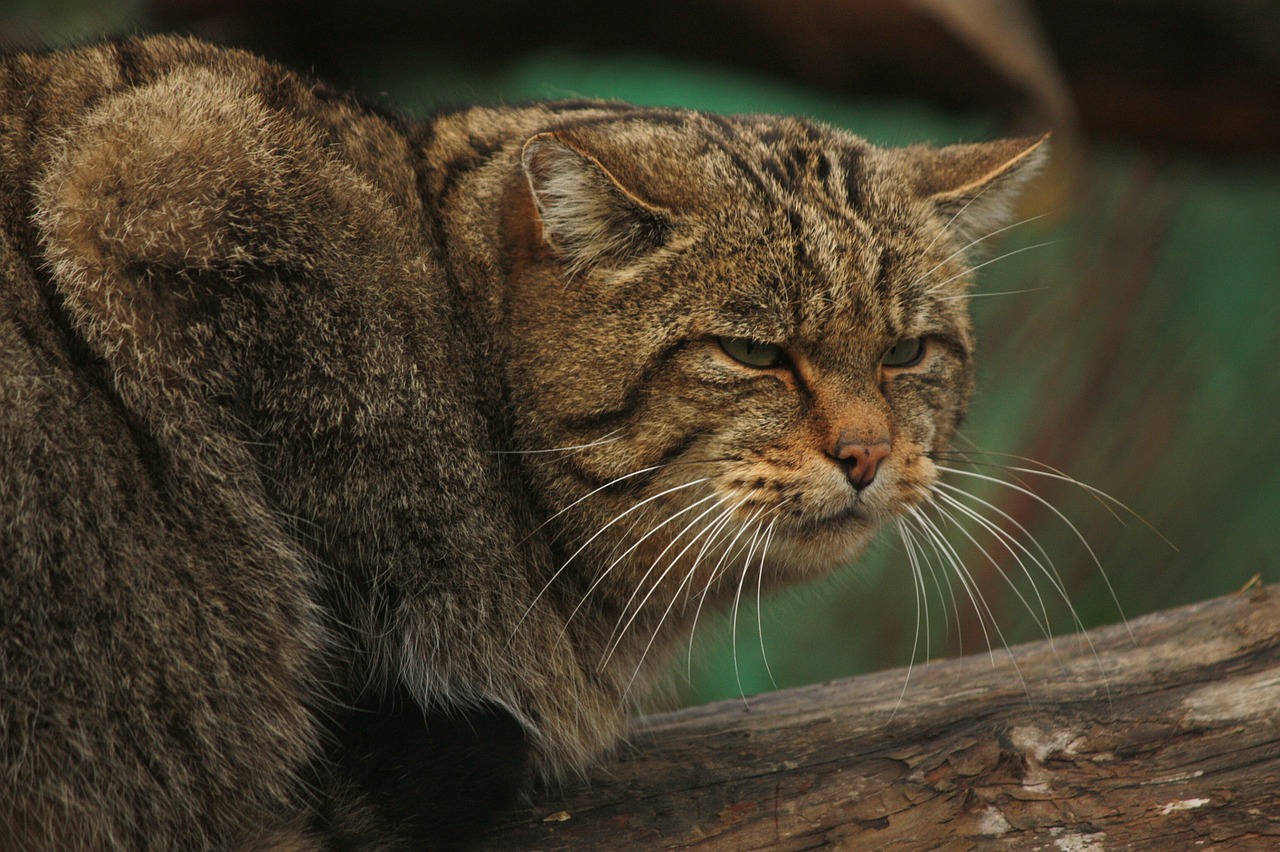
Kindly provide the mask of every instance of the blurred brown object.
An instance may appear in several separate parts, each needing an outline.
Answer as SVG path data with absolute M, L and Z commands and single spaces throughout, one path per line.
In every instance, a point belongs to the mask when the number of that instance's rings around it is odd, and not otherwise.
M 1068 82 L 1087 133 L 1125 137 L 1150 144 L 1169 144 L 1219 153 L 1280 153 L 1280 2 L 1272 0 L 1030 0 Z
M 471 0 L 466 4 L 381 0 L 335 5 L 300 0 L 150 0 L 156 23 L 249 47 L 341 82 L 359 84 L 361 59 L 405 47 L 473 61 L 499 62 L 539 47 L 559 46 L 594 52 L 637 50 L 765 70 L 846 95 L 912 97 L 951 107 L 1001 110 L 1015 132 L 1054 126 L 1061 149 L 1077 122 L 1089 136 L 1122 136 L 1160 145 L 1189 146 L 1216 152 L 1280 152 L 1280 17 L 1274 0 L 870 0 L 656 0 L 600 4 L 581 0 Z
M 1028 133 L 1052 127 L 1062 134 L 1076 124 L 1070 96 L 1035 20 L 1023 0 L 867 0 L 797 0 L 782 4 L 769 0 L 711 0 L 753 21 L 760 32 L 773 34 L 774 46 L 795 76 L 848 92 L 889 82 L 892 93 L 914 93 L 956 105 L 1000 106 L 1009 113 L 1014 129 Z
M 1003 111 L 1020 130 L 1065 129 L 1073 123 L 1071 100 L 1024 0 L 791 0 L 656 0 L 600 4 L 579 0 L 543 0 L 526 4 L 512 0 L 474 0 L 465 4 L 372 0 L 357 7 L 317 7 L 299 0 L 153 0 L 153 11 L 162 26 L 185 28 L 217 40 L 246 45 L 295 64 L 313 65 L 322 74 L 341 81 L 355 75 L 360 55 L 398 44 L 441 49 L 468 59 L 498 61 L 540 46 L 561 45 L 597 52 L 639 49 L 679 57 L 722 62 L 769 71 L 844 94 L 922 98 L 957 108 L 993 108 Z

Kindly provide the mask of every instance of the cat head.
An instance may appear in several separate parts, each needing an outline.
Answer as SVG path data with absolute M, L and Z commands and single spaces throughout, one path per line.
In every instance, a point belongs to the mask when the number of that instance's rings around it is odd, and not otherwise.
M 967 302 L 969 245 L 1005 224 L 1010 198 L 1045 156 L 1043 138 L 941 148 L 880 149 L 846 133 L 794 119 L 714 117 L 680 111 L 592 117 L 536 134 L 523 145 L 519 221 L 508 298 L 510 352 L 507 359 L 519 450 L 560 541 L 562 574 L 555 583 L 604 599 L 622 594 L 624 613 L 739 584 L 744 572 L 762 571 L 767 586 L 814 576 L 854 560 L 880 525 L 927 500 L 938 473 L 930 455 L 947 447 L 966 409 L 974 380 L 973 341 Z

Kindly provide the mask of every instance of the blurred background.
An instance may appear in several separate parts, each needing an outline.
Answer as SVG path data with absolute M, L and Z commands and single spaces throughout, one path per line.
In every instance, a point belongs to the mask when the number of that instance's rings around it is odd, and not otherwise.
M 740 609 L 735 640 L 729 617 L 702 622 L 690 664 L 682 660 L 666 705 L 738 696 L 1009 643 L 1101 624 L 1235 591 L 1253 579 L 1280 582 L 1280 5 L 1274 0 L 686 0 L 623 2 L 479 0 L 451 4 L 389 0 L 330 5 L 293 0 L 0 0 L 0 48 L 60 46 L 121 33 L 178 31 L 253 49 L 419 115 L 446 104 L 587 96 L 733 112 L 797 113 L 841 126 L 881 144 L 969 141 L 1054 128 L 1055 160 L 1022 212 L 1037 219 L 1011 230 L 981 272 L 974 306 L 980 337 L 980 385 L 961 448 L 1011 454 L 976 456 L 967 470 L 1004 479 L 1016 488 L 958 474 L 949 480 L 995 508 L 969 502 L 1018 538 L 1031 554 L 1047 553 L 1061 577 L 1061 593 L 1022 551 L 967 522 L 972 538 L 952 527 L 947 535 L 986 601 L 975 605 L 959 581 L 942 579 L 942 556 L 925 546 L 920 589 L 901 539 L 890 529 L 867 559 L 823 583 Z M 1026 456 L 1114 496 L 1133 510 L 1112 510 L 1085 487 L 1015 469 L 1038 467 L 1014 456 Z M 1036 596 L 1014 554 L 1038 580 Z

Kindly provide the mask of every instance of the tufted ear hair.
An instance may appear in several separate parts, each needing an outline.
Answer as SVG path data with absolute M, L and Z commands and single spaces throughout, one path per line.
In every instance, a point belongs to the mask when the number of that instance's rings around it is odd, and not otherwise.
M 1034 138 L 1017 138 L 977 144 L 953 145 L 930 151 L 921 158 L 916 188 L 921 196 L 933 202 L 950 227 L 966 242 L 978 239 L 1007 225 L 1013 203 L 1026 183 L 1035 175 L 1047 159 L 1049 135 Z
M 541 223 L 543 240 L 564 260 L 570 276 L 602 265 L 621 265 L 663 244 L 672 225 L 667 211 L 647 203 L 626 187 L 596 158 L 569 141 L 561 132 L 546 132 L 534 136 L 525 143 L 522 154 L 522 164 Z

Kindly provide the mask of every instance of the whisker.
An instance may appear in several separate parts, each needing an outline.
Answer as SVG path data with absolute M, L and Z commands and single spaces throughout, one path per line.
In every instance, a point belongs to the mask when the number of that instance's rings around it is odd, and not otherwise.
M 772 673 L 765 647 L 762 619 L 762 584 L 765 561 L 767 557 L 767 553 L 772 541 L 773 526 L 772 522 L 769 531 L 758 566 L 757 577 L 757 595 L 756 610 L 758 635 L 762 657 L 765 669 L 773 689 L 777 690 L 777 683 Z M 775 510 L 786 502 L 785 500 L 775 506 Z M 777 519 L 775 515 L 775 523 Z
M 951 599 L 951 609 L 956 609 L 955 588 L 951 588 L 951 579 L 943 571 L 943 578 L 947 584 L 947 595 L 942 593 L 942 583 L 938 578 L 938 572 L 933 567 L 933 561 L 925 551 L 923 546 L 907 524 L 899 518 L 897 524 L 900 535 L 908 548 L 910 558 L 916 560 L 912 569 L 920 569 L 920 593 L 924 600 L 924 622 L 925 626 L 924 645 L 924 660 L 932 659 L 933 652 L 929 643 L 928 627 L 932 620 L 929 616 L 929 600 L 928 589 L 924 584 L 924 568 L 928 568 L 929 574 L 938 593 L 938 600 L 942 605 L 942 635 L 946 636 L 951 630 L 951 615 L 947 613 L 947 596 Z M 956 628 L 960 628 L 959 610 L 956 610 Z
M 1044 561 L 1031 553 L 1013 536 L 969 507 L 959 507 L 978 522 L 998 536 L 1004 536 L 1034 561 L 1069 607 L 1077 628 L 1083 631 L 1084 627 L 1076 614 L 1060 573 L 1045 549 L 1024 525 L 1011 515 L 992 503 L 949 483 L 939 482 L 935 486 L 967 498 L 996 513 L 1011 524 L 1029 541 L 1033 543 Z M 946 498 L 954 504 L 956 498 Z
M 952 226 L 969 207 L 985 195 L 994 183 L 989 183 L 980 190 L 949 218 L 944 228 L 937 232 L 926 246 L 922 253 L 929 251 L 944 234 L 949 234 Z M 917 281 L 926 277 L 939 267 L 935 267 L 917 278 Z M 943 263 L 955 256 L 954 254 L 942 261 Z M 965 248 L 971 247 L 975 242 L 970 242 Z
M 610 655 L 621 640 L 621 636 L 618 632 L 619 626 L 649 578 L 663 558 L 680 540 L 692 528 L 703 518 L 724 505 L 725 501 L 713 494 L 700 501 L 695 506 L 714 498 L 713 504 L 696 516 L 669 540 L 652 562 L 642 577 L 635 583 L 635 587 L 622 608 L 622 614 L 610 637 L 611 642 L 616 635 L 618 642 L 613 642 L 610 650 Z M 641 611 L 645 602 L 651 597 L 660 582 L 670 570 L 673 565 L 669 564 L 662 574 L 655 580 L 623 629 L 623 634 Z M 706 532 L 707 526 L 685 546 L 676 557 L 680 556 Z M 607 655 L 601 663 L 602 667 L 609 660 Z
M 935 293 L 947 284 L 956 279 L 965 276 L 994 263 L 1034 249 L 1049 246 L 1061 241 L 1059 240 L 1049 240 L 1009 251 L 952 275 L 932 285 L 926 292 Z
M 547 518 L 521 540 L 521 545 L 553 521 L 593 496 L 623 481 L 660 469 L 664 465 L 653 465 L 620 476 L 586 493 Z
M 729 525 L 735 512 L 748 501 L 749 497 L 744 498 L 723 512 L 708 526 L 706 539 L 692 561 L 691 566 L 678 586 L 672 601 L 672 605 L 679 599 L 682 611 L 687 607 L 692 597 L 692 586 L 690 582 L 704 559 L 712 550 L 718 542 L 721 534 Z
M 741 688 L 737 657 L 736 628 L 737 596 L 735 595 L 733 609 L 731 649 L 734 663 L 735 675 L 739 682 L 739 691 L 745 706 L 747 703 Z M 763 520 L 757 522 L 743 565 L 745 573 L 758 546 L 761 536 Z M 739 584 L 738 589 L 740 593 L 741 584 Z
M 928 569 L 941 598 L 942 592 L 939 578 L 941 574 L 941 582 L 946 584 L 946 594 L 951 606 L 951 613 L 956 621 L 958 650 L 962 653 L 963 640 L 958 602 L 956 598 L 950 576 L 940 562 L 936 568 L 926 552 L 921 549 L 921 556 Z M 949 630 L 949 616 L 945 604 L 943 608 L 944 622 L 944 632 Z
M 567 632 L 569 624 L 599 585 L 604 581 L 614 568 L 640 546 L 644 541 L 677 518 L 695 509 L 700 505 L 716 497 L 713 493 L 675 512 L 659 523 L 652 527 L 643 535 L 635 541 L 619 556 L 614 559 L 603 571 L 599 572 L 570 614 L 566 619 L 561 631 L 561 638 Z
M 712 524 L 711 533 L 695 557 L 690 568 L 673 596 L 673 604 L 683 591 L 682 611 L 687 607 L 691 594 L 692 587 L 689 582 L 692 578 L 698 566 L 714 545 L 720 534 L 730 522 L 734 513 L 749 501 L 750 493 L 718 517 Z
M 754 554 L 754 547 L 744 564 L 737 587 L 732 608 L 731 623 L 731 645 L 735 676 L 741 697 L 744 703 L 747 703 L 744 689 L 742 685 L 740 668 L 737 652 L 737 634 L 738 614 L 741 595 L 745 579 L 750 569 L 751 559 Z M 778 518 L 775 514 L 766 531 L 762 540 L 766 543 L 771 537 L 774 526 Z M 762 549 L 761 561 L 764 557 L 764 550 Z
M 599 665 L 601 670 L 605 667 L 621 643 L 627 632 L 643 610 L 644 606 L 656 591 L 662 581 L 670 572 L 678 561 L 697 541 L 707 530 L 706 526 L 698 535 L 693 537 L 673 559 L 657 579 L 650 585 L 649 590 L 634 608 L 630 617 L 620 630 L 617 626 L 609 638 L 612 642 Z M 671 540 L 660 552 L 636 586 L 631 596 L 622 608 L 622 614 L 619 618 L 619 623 L 630 609 L 632 603 L 647 580 L 663 557 L 699 520 L 723 505 L 728 501 L 718 497 L 715 503 L 696 517 L 677 534 Z
M 922 615 L 922 597 L 923 577 L 911 537 L 903 518 L 899 517 L 895 522 L 906 551 L 913 578 L 913 590 L 916 606 L 916 622 L 913 634 L 913 645 L 901 691 L 890 717 L 891 722 L 903 703 L 913 669 L 919 645 Z M 926 661 L 929 656 L 929 644 L 928 607 L 927 594 L 923 596 L 924 615 L 924 631 L 926 635 Z
M 1035 221 L 1049 215 L 1047 212 L 1026 218 L 990 232 L 969 242 L 944 258 L 927 271 L 915 277 L 908 286 L 912 288 L 922 283 L 937 270 L 953 259 L 962 255 L 974 246 L 1000 234 L 1021 226 Z M 948 221 L 948 226 L 982 195 L 980 194 L 971 199 Z M 927 292 L 935 292 L 940 285 L 932 285 Z M 966 274 L 981 267 L 974 266 L 960 275 Z M 932 241 L 926 249 L 933 247 Z
M 733 506 L 725 510 L 692 540 L 695 541 L 706 533 L 711 532 L 677 588 L 652 633 L 649 641 L 644 649 L 623 693 L 624 697 L 628 693 L 638 674 L 664 623 L 678 600 L 681 593 L 694 575 L 701 560 L 716 537 L 732 517 L 733 512 L 749 499 L 749 494 Z M 673 559 L 668 571 L 673 568 L 683 554 L 684 550 Z M 661 582 L 665 573 L 655 582 L 654 588 Z
M 616 522 L 647 504 L 668 494 L 706 482 L 711 478 L 705 477 L 666 489 L 643 500 L 616 516 L 602 527 L 582 544 L 553 574 L 535 596 L 513 628 L 507 643 L 513 640 L 521 625 L 542 597 L 556 580 L 582 551 Z M 618 478 L 620 479 L 636 475 L 644 470 Z M 566 510 L 581 501 L 584 497 L 572 504 Z M 661 466 L 654 466 L 646 470 L 653 470 Z
M 987 617 L 1013 663 L 1027 697 L 1030 701 L 1030 692 L 999 624 L 976 583 L 965 567 L 958 553 L 942 534 L 934 521 L 917 508 L 912 508 L 911 513 L 921 524 L 922 529 L 942 547 L 974 606 L 987 641 L 988 653 L 993 665 L 995 664 L 994 651 L 981 614 L 985 611 Z
M 1039 476 L 1053 480 L 1062 481 L 1080 488 L 1099 502 L 1121 524 L 1127 526 L 1123 518 L 1114 511 L 1113 506 L 1123 510 L 1126 514 L 1140 522 L 1177 553 L 1179 548 L 1141 514 L 1114 496 L 1041 461 L 1015 454 L 981 450 L 966 451 L 962 450 L 954 450 L 940 455 L 951 455 L 953 461 L 979 466 L 990 466 L 1013 472 Z M 972 454 L 988 455 L 1015 459 L 1029 464 L 1038 465 L 1040 468 L 1028 468 L 991 462 L 979 462 L 966 457 Z
M 699 597 L 690 632 L 689 645 L 687 657 L 686 677 L 691 679 L 691 671 L 693 647 L 696 630 L 701 610 L 711 588 L 720 575 L 721 569 L 732 552 L 735 545 L 757 519 L 766 510 L 763 506 L 756 509 L 754 513 L 744 521 L 733 538 L 729 541 L 716 565 L 708 574 L 708 578 Z M 757 523 L 757 534 L 759 528 Z
M 521 539 L 519 543 L 523 544 L 553 521 L 595 495 L 623 481 L 664 468 L 670 468 L 683 465 L 711 464 L 734 460 L 729 457 L 709 457 L 674 461 L 645 467 L 620 476 L 604 484 L 593 489 L 545 519 Z
M 1122 621 L 1132 642 L 1136 643 L 1113 585 L 1095 552 L 1075 525 L 1058 509 L 1042 497 L 1030 489 L 984 474 L 938 465 L 940 471 L 987 481 L 1022 493 L 1051 511 L 1068 527 L 1085 548 L 1103 578 L 1112 599 L 1121 614 Z
M 973 535 L 959 523 L 958 519 L 939 503 L 935 501 L 934 508 L 955 527 L 978 549 L 1022 603 L 1042 633 L 1053 646 L 1053 639 L 1046 605 L 1035 583 L 1031 584 L 1039 603 L 1044 621 L 1037 615 L 1030 603 L 1017 586 L 987 549 L 981 545 Z M 997 540 L 1006 547 L 1022 567 L 1024 574 L 1031 576 L 1017 554 L 997 535 Z M 935 491 L 936 500 L 955 506 L 959 506 L 958 502 L 946 495 Z M 960 505 L 961 510 L 967 508 Z
M 940 572 L 947 586 L 947 593 L 956 622 L 957 634 L 958 654 L 964 654 L 962 623 L 958 604 L 954 592 L 954 587 L 947 571 L 943 555 L 935 542 L 931 541 L 928 537 L 923 537 L 923 542 L 912 533 L 913 540 L 920 545 L 920 555 L 925 561 L 934 577 L 935 587 L 938 586 L 938 576 Z M 936 570 L 923 545 L 927 543 L 939 562 Z M 909 523 L 906 529 L 911 532 Z M 947 610 L 944 605 L 944 618 Z
M 907 518 L 913 521 L 921 534 L 935 552 L 943 569 L 949 564 L 978 617 L 979 625 L 984 635 L 984 641 L 994 664 L 994 651 L 982 609 L 975 596 L 975 591 L 967 574 L 964 570 L 957 554 L 948 545 L 945 539 L 937 531 L 933 523 L 920 510 L 917 506 L 909 510 Z M 957 609 L 957 625 L 959 629 L 959 614 Z
M 942 297 L 941 296 L 940 301 L 954 301 L 964 299 L 986 298 L 991 297 L 1034 293 L 1048 290 L 1050 288 L 1042 287 L 1034 287 L 1015 290 L 974 293 L 966 293 Z
M 1044 601 L 1040 597 L 1038 588 L 1027 567 L 1009 545 L 1015 546 L 1037 565 L 1066 605 L 1076 629 L 1084 639 L 1103 679 L 1104 688 L 1110 701 L 1109 678 L 1094 644 L 1076 610 L 1057 570 L 1048 555 L 1026 528 L 1010 515 L 992 504 L 955 486 L 939 482 L 938 486 L 973 500 L 999 514 L 1020 530 L 1038 549 L 1049 563 L 1048 568 L 1012 535 L 955 498 L 939 492 L 935 492 L 938 497 L 967 515 L 996 537 L 1015 558 L 1031 582 L 1043 609 Z M 1050 646 L 1056 656 L 1057 652 L 1052 636 L 1049 636 Z
M 498 454 L 527 455 L 572 452 L 613 443 L 622 439 L 617 433 L 623 431 L 622 426 L 592 441 L 586 443 L 561 447 L 525 450 L 492 450 L 490 454 Z
M 706 528 L 698 537 L 707 536 L 692 561 L 690 569 L 686 571 L 681 582 L 677 587 L 669 605 L 673 606 L 677 601 L 681 601 L 682 611 L 687 606 L 689 599 L 689 582 L 701 561 L 715 544 L 724 528 L 730 523 L 734 511 L 745 503 L 745 499 L 725 510 L 708 524 Z M 684 599 L 679 599 L 683 592 Z
M 635 542 L 634 535 L 637 530 L 652 522 L 652 511 L 658 508 L 656 504 L 633 516 L 627 524 L 625 529 L 616 530 L 610 537 L 613 541 L 607 552 L 601 555 L 600 561 L 610 560 L 614 558 L 631 542 Z

